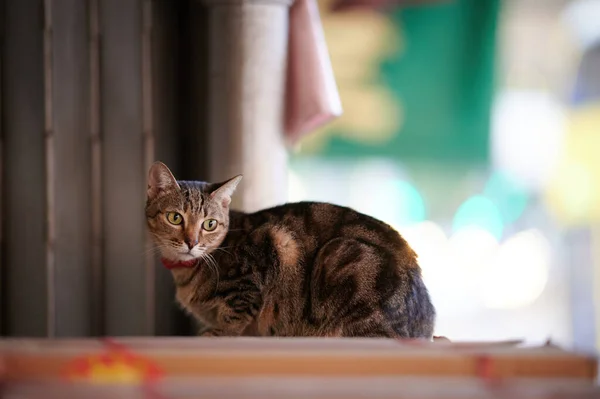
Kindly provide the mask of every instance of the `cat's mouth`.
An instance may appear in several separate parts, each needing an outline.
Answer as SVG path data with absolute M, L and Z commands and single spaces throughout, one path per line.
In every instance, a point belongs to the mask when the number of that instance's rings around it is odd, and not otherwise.
M 200 255 L 196 256 L 191 253 L 191 251 L 187 251 L 189 252 L 181 252 L 180 254 L 181 260 L 190 260 L 195 259 L 199 257 L 200 257 Z
M 179 254 L 182 260 L 186 261 L 199 258 L 203 255 L 205 251 L 202 249 L 194 248 L 187 251 L 181 251 Z

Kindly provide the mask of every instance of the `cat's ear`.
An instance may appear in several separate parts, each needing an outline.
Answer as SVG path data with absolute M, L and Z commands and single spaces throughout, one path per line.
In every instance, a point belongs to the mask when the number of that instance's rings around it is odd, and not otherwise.
M 162 191 L 166 191 L 175 189 L 179 189 L 179 185 L 168 167 L 163 162 L 155 162 L 151 167 L 149 171 L 147 193 L 148 198 L 152 199 L 159 195 Z
M 220 201 L 223 206 L 225 207 L 229 205 L 231 201 L 231 197 L 239 183 L 242 179 L 242 175 L 238 175 L 234 177 L 218 185 L 218 186 L 210 195 L 211 198 L 216 201 Z

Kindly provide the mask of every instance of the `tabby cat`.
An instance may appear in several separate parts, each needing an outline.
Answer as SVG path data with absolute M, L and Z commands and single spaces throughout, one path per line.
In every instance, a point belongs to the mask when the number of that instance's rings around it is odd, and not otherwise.
M 198 333 L 203 336 L 286 336 L 432 338 L 435 318 L 435 310 L 423 281 L 415 253 L 398 233 L 385 223 L 347 208 L 324 203 L 310 202 L 290 203 L 250 214 L 229 210 L 232 195 L 242 176 L 217 184 L 194 181 L 177 181 L 165 164 L 158 162 L 150 168 L 146 209 L 148 227 L 161 254 L 164 266 L 171 270 L 176 287 L 176 299 L 204 328 Z

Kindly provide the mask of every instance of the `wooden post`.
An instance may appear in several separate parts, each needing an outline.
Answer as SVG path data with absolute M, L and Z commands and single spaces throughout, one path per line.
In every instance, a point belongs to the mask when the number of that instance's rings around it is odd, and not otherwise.
M 209 133 L 206 153 L 209 159 L 209 175 L 206 180 L 221 181 L 240 173 L 245 176 L 233 201 L 234 208 L 246 211 L 251 211 L 285 202 L 286 197 L 287 155 L 283 140 L 284 99 L 288 38 L 288 19 L 291 0 L 202 0 L 209 7 L 209 102 L 198 107 L 208 107 L 208 119 Z

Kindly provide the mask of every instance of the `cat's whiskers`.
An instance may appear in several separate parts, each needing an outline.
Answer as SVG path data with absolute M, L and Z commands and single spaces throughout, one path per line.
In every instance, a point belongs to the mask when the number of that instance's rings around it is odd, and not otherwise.
M 216 293 L 218 289 L 219 281 L 220 283 L 219 276 L 219 271 L 218 266 L 215 259 L 210 254 L 206 253 L 201 253 L 201 257 L 209 266 L 213 271 L 215 275 L 216 281 L 216 283 L 214 293 Z
M 156 243 L 152 244 L 142 252 L 142 255 L 154 254 L 155 255 L 160 255 L 163 249 L 171 249 L 171 247 L 164 244 L 159 244 Z
M 161 250 L 158 248 L 149 248 L 141 253 L 142 256 L 153 255 L 153 256 L 162 254 L 161 253 Z
M 220 280 L 219 271 L 219 267 L 217 262 L 214 257 L 210 254 L 206 253 L 207 257 L 210 261 L 213 266 L 215 272 L 217 283 L 216 282 L 215 292 L 217 291 L 219 282 Z
M 167 253 L 176 254 L 180 252 L 181 246 L 180 242 L 166 241 L 162 240 L 161 236 L 153 232 L 149 232 L 152 236 L 156 238 L 147 244 L 147 248 L 143 251 L 142 250 L 142 255 L 145 256 L 150 254 L 157 255 L 161 257 Z
M 218 251 L 222 251 L 230 255 L 230 256 L 234 256 L 231 252 L 226 250 L 225 248 L 232 248 L 230 247 L 217 247 L 219 248 L 214 248 L 214 250 Z M 237 260 L 237 257 L 236 258 Z

